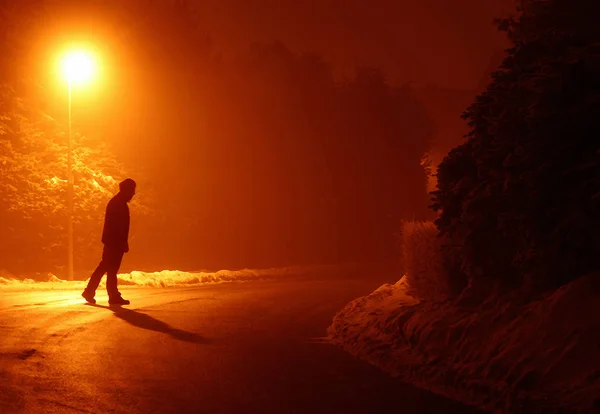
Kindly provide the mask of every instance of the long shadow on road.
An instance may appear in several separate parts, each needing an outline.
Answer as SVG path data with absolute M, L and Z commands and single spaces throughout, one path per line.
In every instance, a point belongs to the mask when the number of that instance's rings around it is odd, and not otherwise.
M 120 306 L 107 306 L 95 304 L 86 304 L 89 306 L 111 310 L 115 316 L 136 327 L 148 330 L 167 334 L 177 340 L 198 344 L 209 344 L 211 341 L 195 333 L 174 328 L 164 322 L 154 318 L 147 314 L 124 308 Z

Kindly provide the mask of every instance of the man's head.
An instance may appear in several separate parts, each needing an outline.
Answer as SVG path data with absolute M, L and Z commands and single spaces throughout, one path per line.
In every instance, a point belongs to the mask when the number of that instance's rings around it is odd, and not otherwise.
M 135 181 L 129 178 L 128 178 L 123 181 L 119 183 L 120 193 L 125 199 L 128 202 L 132 199 L 135 194 L 136 189 L 136 185 Z

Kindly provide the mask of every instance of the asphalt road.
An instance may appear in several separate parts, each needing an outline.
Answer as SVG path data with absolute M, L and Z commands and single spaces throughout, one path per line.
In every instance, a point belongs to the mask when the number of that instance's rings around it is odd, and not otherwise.
M 357 275 L 349 277 L 323 275 L 309 278 L 225 284 L 190 288 L 123 288 L 123 296 L 132 300 L 132 306 L 109 309 L 105 293 L 99 293 L 97 306 L 85 305 L 76 290 L 0 292 L 0 413 L 379 413 L 474 413 L 478 411 L 396 380 L 327 343 L 322 337 L 334 314 L 351 300 L 375 289 L 382 282 Z

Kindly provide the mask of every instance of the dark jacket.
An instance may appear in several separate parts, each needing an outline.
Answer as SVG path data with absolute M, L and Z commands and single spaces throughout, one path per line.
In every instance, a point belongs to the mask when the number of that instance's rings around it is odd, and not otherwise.
M 108 203 L 106 210 L 102 239 L 102 243 L 106 246 L 126 253 L 129 249 L 128 242 L 128 238 L 130 223 L 130 216 L 128 204 L 120 194 L 116 194 Z

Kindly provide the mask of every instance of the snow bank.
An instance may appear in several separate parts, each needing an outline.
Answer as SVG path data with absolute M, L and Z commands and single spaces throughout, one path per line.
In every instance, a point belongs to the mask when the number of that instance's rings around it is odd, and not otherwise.
M 356 356 L 366 360 L 392 374 L 443 395 L 496 412 L 527 413 L 600 413 L 600 274 L 593 274 L 573 282 L 539 301 L 519 306 L 509 299 L 492 299 L 476 310 L 459 308 L 450 303 L 420 302 L 409 295 L 405 277 L 394 285 L 384 285 L 370 295 L 351 302 L 335 318 L 328 331 L 331 340 Z
M 282 269 L 272 269 L 252 270 L 248 269 L 240 270 L 221 270 L 213 273 L 209 272 L 192 272 L 172 271 L 168 270 L 152 273 L 135 271 L 128 274 L 119 275 L 119 285 L 126 285 L 157 287 L 185 286 L 214 283 L 261 280 L 279 277 L 294 273 L 293 269 L 286 268 Z
M 252 270 L 248 269 L 238 270 L 222 270 L 215 272 L 187 272 L 172 270 L 165 270 L 158 272 L 148 272 L 134 271 L 130 273 L 118 274 L 119 286 L 169 287 L 178 286 L 188 286 L 228 282 L 262 280 L 293 275 L 298 275 L 306 273 L 308 269 L 298 268 L 281 268 L 279 269 L 270 269 Z M 62 280 L 49 273 L 47 281 L 37 281 L 30 279 L 17 279 L 13 277 L 0 277 L 0 290 L 21 290 L 34 289 L 38 290 L 59 289 L 83 289 L 88 281 L 68 281 Z M 102 279 L 101 287 L 105 285 L 105 278 Z

